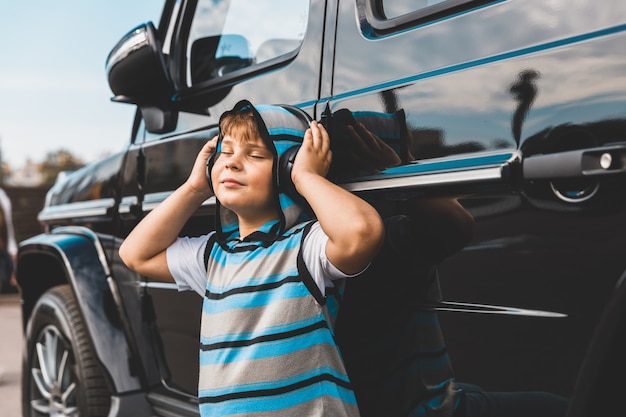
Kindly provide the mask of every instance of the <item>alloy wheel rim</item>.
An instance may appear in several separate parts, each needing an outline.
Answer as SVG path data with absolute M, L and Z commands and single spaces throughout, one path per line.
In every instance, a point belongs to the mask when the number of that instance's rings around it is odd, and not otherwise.
M 40 332 L 35 345 L 35 357 L 31 367 L 31 392 L 32 396 L 30 404 L 34 415 L 40 415 L 54 417 L 71 417 L 78 416 L 78 410 L 76 396 L 77 385 L 74 372 L 72 372 L 73 360 L 71 346 L 65 340 L 57 328 L 49 324 Z

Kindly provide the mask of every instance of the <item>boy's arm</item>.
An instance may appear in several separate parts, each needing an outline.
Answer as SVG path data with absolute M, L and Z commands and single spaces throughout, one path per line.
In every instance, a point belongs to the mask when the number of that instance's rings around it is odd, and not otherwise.
M 143 275 L 162 281 L 173 281 L 166 259 L 166 250 L 175 240 L 186 222 L 202 203 L 213 195 L 207 181 L 205 172 L 207 160 L 215 150 L 217 138 L 214 138 L 206 143 L 198 155 L 188 179 L 165 200 L 141 220 L 126 238 L 119 249 L 119 254 L 124 263 L 131 269 Z
M 380 248 L 384 239 L 384 228 L 381 218 L 375 209 L 365 201 L 331 182 L 325 178 L 331 163 L 330 141 L 327 133 L 323 126 L 314 121 L 306 132 L 302 145 L 297 155 L 292 172 L 292 178 L 298 192 L 307 200 L 329 240 L 326 246 L 326 255 L 332 264 L 346 274 L 355 274 L 360 272 L 369 264 Z

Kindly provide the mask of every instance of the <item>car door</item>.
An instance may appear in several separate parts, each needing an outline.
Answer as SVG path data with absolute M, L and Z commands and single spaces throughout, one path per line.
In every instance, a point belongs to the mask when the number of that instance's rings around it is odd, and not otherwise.
M 626 39 L 623 3 L 615 1 L 583 2 L 572 8 L 568 2 L 519 1 L 495 2 L 456 1 L 404 3 L 381 0 L 361 0 L 337 3 L 338 12 L 332 62 L 325 61 L 323 78 L 332 73 L 332 83 L 322 85 L 321 97 L 327 97 L 325 118 L 340 131 L 346 117 L 353 117 L 386 142 L 398 157 L 358 164 L 335 174 L 344 187 L 367 198 L 405 199 L 417 196 L 454 195 L 477 220 L 472 242 L 439 266 L 444 302 L 437 306 L 457 379 L 494 390 L 545 390 L 569 396 L 595 326 L 617 280 L 626 269 L 626 217 L 624 213 L 623 134 L 626 123 L 626 61 L 620 49 Z M 339 158 L 356 144 L 336 135 L 332 138 Z M 599 13 L 603 10 L 618 10 L 622 13 Z

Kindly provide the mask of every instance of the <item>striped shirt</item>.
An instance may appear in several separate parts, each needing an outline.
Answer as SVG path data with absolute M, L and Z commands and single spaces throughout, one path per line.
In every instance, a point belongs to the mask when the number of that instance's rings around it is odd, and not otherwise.
M 358 416 L 357 405 L 338 349 L 335 342 L 330 317 L 324 298 L 304 265 L 301 252 L 301 244 L 310 223 L 291 228 L 268 245 L 260 231 L 243 240 L 230 240 L 221 244 L 210 238 L 207 248 L 207 273 L 209 277 L 203 306 L 200 343 L 200 370 L 199 393 L 201 416 L 307 416 Z

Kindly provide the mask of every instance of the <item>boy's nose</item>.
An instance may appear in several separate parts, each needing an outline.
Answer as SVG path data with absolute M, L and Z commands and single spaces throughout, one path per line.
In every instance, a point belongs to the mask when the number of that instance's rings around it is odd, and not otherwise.
M 236 170 L 240 169 L 240 164 L 239 159 L 234 153 L 233 156 L 232 154 L 228 160 L 227 160 L 225 165 L 227 169 Z

